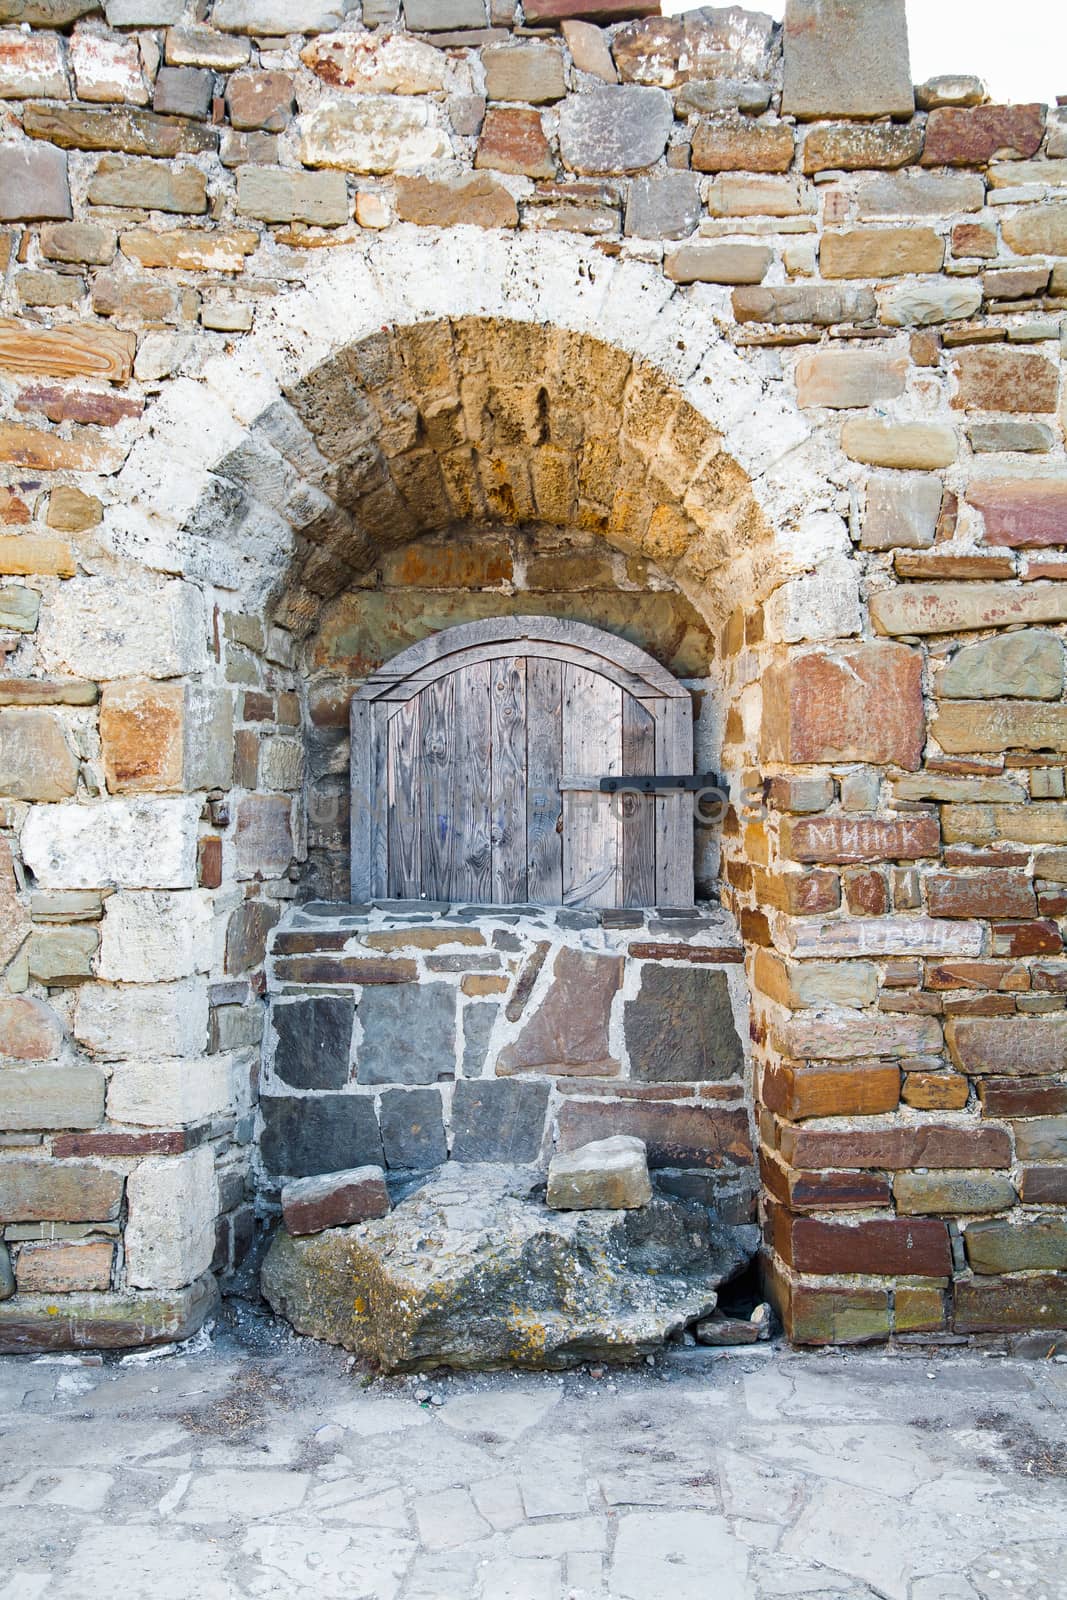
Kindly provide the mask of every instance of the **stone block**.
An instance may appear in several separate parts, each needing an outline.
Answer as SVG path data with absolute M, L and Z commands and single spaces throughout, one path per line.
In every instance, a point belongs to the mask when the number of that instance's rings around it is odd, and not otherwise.
M 538 41 L 486 45 L 481 53 L 485 74 L 487 97 L 495 101 L 524 102 L 531 105 L 548 103 L 562 99 L 566 92 L 562 52 L 558 45 Z
M 237 213 L 272 223 L 288 223 L 299 221 L 322 226 L 340 226 L 349 221 L 351 210 L 344 174 L 332 172 L 297 172 L 264 166 L 249 166 L 238 172 Z
M 27 1068 L 6 1068 L 0 1071 L 0 1126 L 9 1131 L 93 1128 L 102 1120 L 105 1079 L 97 1069 L 85 1066 L 41 1065 Z M 4 1043 L 0 1037 L 0 1051 Z
M 1020 1161 L 1041 1163 L 1067 1160 L 1067 1115 L 1032 1118 L 1018 1123 L 1015 1129 L 1017 1155 Z
M 888 467 L 900 470 L 934 470 L 952 465 L 957 458 L 958 444 L 955 430 L 943 424 L 918 422 L 895 423 L 863 418 L 851 418 L 843 425 L 841 442 L 845 453 L 850 459 L 874 466 Z
M 155 1056 L 200 1057 L 206 1048 L 208 1009 L 206 987 L 199 979 L 175 983 L 136 987 L 96 984 L 79 989 L 73 1024 L 74 1037 L 93 1054 L 107 1061 L 128 1058 L 149 1059 Z
M 902 276 L 914 273 L 935 273 L 941 271 L 944 255 L 944 242 L 932 228 L 858 228 L 838 233 L 828 231 L 823 235 L 820 247 L 820 266 L 824 278 L 880 278 Z
M 181 0 L 106 0 L 105 11 L 109 27 L 147 27 L 168 26 L 180 21 L 184 7 Z
M 959 1280 L 955 1288 L 955 1311 L 953 1325 L 957 1333 L 966 1334 L 978 1332 L 1013 1332 L 1043 1328 L 1058 1330 L 1067 1325 L 1067 1280 L 1062 1275 L 1044 1274 L 1018 1278 L 1007 1278 L 994 1282 L 980 1278 Z
M 225 1114 L 232 1104 L 231 1059 L 224 1054 L 181 1060 L 130 1060 L 117 1062 L 112 1071 L 107 1094 L 107 1111 L 110 1122 L 153 1128 L 187 1127 L 209 1122 Z
M 317 76 L 330 85 L 355 89 L 363 93 L 412 95 L 445 90 L 447 57 L 433 45 L 401 33 L 363 34 L 345 31 L 318 37 L 301 51 L 301 59 Z
M 953 364 L 958 387 L 951 404 L 958 409 L 1038 413 L 1055 412 L 1059 394 L 1059 375 L 1056 366 L 1043 355 L 1005 348 L 974 347 L 957 353 Z M 1064 504 L 1067 508 L 1067 486 L 1063 492 Z
M 811 176 L 822 171 L 884 169 L 891 170 L 907 166 L 919 159 L 923 144 L 923 131 L 919 124 L 897 125 L 886 123 L 866 127 L 849 123 L 827 125 L 807 132 L 802 151 L 802 171 Z
M 536 1162 L 540 1157 L 544 1136 L 550 1086 L 544 1082 L 513 1082 L 463 1079 L 457 1082 L 452 1103 L 452 1159 L 462 1162 L 504 1162 L 520 1164 Z
M 84 283 L 79 279 L 57 273 L 30 270 L 18 272 L 15 283 L 20 305 L 41 308 L 71 308 L 79 304 L 84 293 Z
M 943 501 L 943 487 L 939 478 L 925 474 L 907 475 L 874 474 L 868 480 L 866 509 L 861 526 L 861 548 L 876 550 L 899 548 L 922 548 L 933 544 Z
M 878 296 L 879 314 L 882 323 L 895 327 L 922 327 L 968 318 L 977 313 L 981 304 L 981 287 L 973 282 L 929 281 L 890 286 L 880 291 Z
M 58 718 L 50 711 L 26 709 L 0 710 L 0 792 L 12 798 L 29 801 L 50 802 L 65 800 L 75 794 L 77 787 L 78 761 L 68 744 Z
M 940 830 L 936 816 L 917 814 L 893 819 L 865 816 L 833 815 L 808 818 L 783 818 L 781 830 L 782 853 L 790 859 L 808 863 L 860 863 L 885 860 L 916 860 L 939 854 Z
M 274 1003 L 271 1019 L 277 1042 L 274 1063 L 274 1074 L 291 1087 L 301 1089 L 342 1089 L 349 1082 L 354 1010 L 352 996 L 324 996 Z
M 212 908 L 210 897 L 204 890 L 190 890 L 180 893 L 123 890 L 109 897 L 105 905 L 97 970 L 100 977 L 109 981 L 151 984 L 189 977 L 210 967 L 212 956 L 211 940 Z
M 389 1089 L 382 1094 L 380 1104 L 380 1127 L 386 1163 L 392 1169 L 427 1170 L 447 1161 L 448 1151 L 440 1092 L 435 1088 Z
M 66 1294 L 60 1316 L 54 1315 L 54 1302 L 48 1294 L 22 1294 L 0 1309 L 0 1352 L 11 1354 L 53 1349 L 90 1349 L 139 1347 L 185 1341 L 193 1337 L 218 1306 L 218 1288 L 212 1276 L 206 1274 L 188 1288 L 163 1294 L 124 1292 Z
M 223 36 L 210 27 L 178 25 L 168 29 L 165 46 L 165 58 L 168 65 L 205 67 L 222 72 L 229 72 L 246 64 L 250 58 L 251 46 L 247 39 Z
M 23 857 L 41 889 L 74 889 L 113 886 L 129 888 L 191 888 L 195 885 L 198 803 L 190 799 L 140 799 L 108 800 L 85 806 L 69 803 L 35 809 L 27 818 L 21 840 Z
M 768 247 L 742 244 L 718 244 L 699 242 L 687 242 L 668 252 L 665 258 L 664 269 L 666 276 L 674 282 L 686 284 L 697 282 L 728 284 L 759 284 L 772 263 L 773 253 Z
M 701 182 L 701 191 L 710 218 L 745 217 L 749 216 L 803 218 L 815 209 L 816 199 L 811 187 L 794 178 L 724 174 Z
M 1026 1167 L 1021 1170 L 1020 1185 L 1020 1197 L 1026 1205 L 1067 1205 L 1067 1165 L 1041 1167 Z
M 1061 1017 L 1018 1017 L 997 1018 L 953 1018 L 946 1025 L 946 1040 L 952 1060 L 959 1069 L 973 1076 L 1050 1077 L 1062 1071 L 1067 1055 L 1067 1021 Z
M 673 107 L 669 96 L 660 88 L 622 85 L 599 88 L 568 98 L 560 109 L 560 151 L 564 165 L 574 172 L 591 175 L 611 175 L 639 171 L 654 164 L 663 156 L 673 121 Z
M 72 218 L 72 214 L 66 155 L 50 145 L 0 144 L 0 221 L 24 221 Z
M 576 70 L 589 74 L 606 83 L 613 84 L 619 80 L 607 35 L 599 26 L 575 19 L 562 22 L 562 33 Z
M 966 500 L 983 514 L 986 544 L 1013 548 L 1039 547 L 1067 543 L 1067 478 L 1054 477 L 1017 480 L 995 479 L 972 481 L 967 490 Z
M 128 1221 L 123 1235 L 127 1283 L 136 1288 L 178 1289 L 195 1281 L 210 1266 L 214 1252 L 218 1195 L 212 1147 L 204 1146 L 176 1157 L 151 1157 L 138 1164 L 127 1181 Z
M 63 1162 L 47 1159 L 0 1156 L 0 1214 L 6 1223 L 108 1221 L 117 1219 L 123 1193 L 124 1177 L 120 1170 L 86 1162 Z
M 76 566 L 70 540 L 22 533 L 17 535 L 0 535 L 0 575 L 37 576 L 53 575 L 68 578 L 73 576 Z
M 771 666 L 764 678 L 763 752 L 766 759 L 800 764 L 841 760 L 892 763 L 913 771 L 920 766 L 925 738 L 920 655 L 908 647 L 875 642 L 825 651 L 814 651 Z
M 1049 749 L 1067 751 L 1067 708 L 1061 705 L 1025 704 L 1005 699 L 996 701 L 952 701 L 941 705 L 930 730 L 945 751 L 957 754 L 1001 751 L 1007 746 L 1040 751 Z M 1041 812 L 1034 812 L 1026 837 L 1041 839 L 1042 833 L 1033 834 L 1032 827 L 1040 828 L 1042 817 Z
M 294 1236 L 310 1235 L 333 1227 L 347 1227 L 389 1213 L 390 1201 L 381 1166 L 369 1165 L 344 1171 L 299 1179 L 283 1185 L 281 1192 L 282 1218 L 287 1231 Z
M 1023 917 L 1036 915 L 1037 906 L 1032 885 L 1028 877 L 1013 872 L 991 870 L 987 872 L 965 875 L 956 873 L 930 874 L 925 880 L 928 905 L 931 915 L 949 917 Z
M 69 48 L 79 101 L 142 105 L 148 103 L 149 93 L 142 72 L 140 50 L 136 38 L 110 38 L 79 31 L 72 36 Z
M 63 1039 L 63 1030 L 58 1016 L 43 1000 L 23 995 L 0 995 L 0 1058 L 17 1061 L 52 1061 L 59 1053 Z
M 755 954 L 754 979 L 760 990 L 778 1003 L 793 1009 L 819 1005 L 864 1006 L 874 1004 L 878 989 L 878 970 L 873 964 L 862 962 L 821 962 L 787 963 L 766 949 L 759 949 Z
M 549 1163 L 546 1203 L 550 1208 L 567 1210 L 634 1209 L 647 1205 L 652 1197 L 645 1146 L 642 1140 L 626 1136 L 616 1136 L 588 1144 L 569 1153 L 556 1153 Z
M 94 265 L 108 265 L 114 257 L 117 241 L 116 230 L 98 224 L 69 222 L 45 224 L 40 231 L 41 254 L 45 259 L 67 263 L 82 263 Z
M 514 107 L 491 107 L 486 113 L 478 143 L 475 165 L 480 168 L 533 177 L 555 177 L 556 167 L 544 130 L 541 116 L 536 110 Z
M 286 794 L 253 794 L 243 798 L 237 807 L 235 837 L 238 875 L 244 877 L 277 878 L 287 871 L 295 849 L 292 831 L 292 797 Z
M 215 151 L 219 137 L 215 130 L 190 121 L 156 116 L 150 112 L 125 108 L 89 109 L 34 105 L 26 106 L 23 118 L 24 129 L 32 138 L 47 141 L 58 149 L 107 150 L 124 151 L 129 154 L 173 157 L 179 154 Z
M 289 125 L 294 99 L 294 79 L 290 73 L 273 71 L 238 72 L 227 82 L 226 101 L 232 127 L 239 131 L 261 130 L 274 133 L 281 132 Z
M 1016 1223 L 1007 1221 L 988 1221 L 969 1224 L 964 1235 L 968 1264 L 973 1272 L 984 1274 L 1037 1270 L 1051 1271 L 1067 1269 L 1067 1219 L 1057 1216 L 1025 1217 Z
M 905 1018 L 871 1017 L 858 1013 L 842 1012 L 822 1018 L 794 1017 L 772 1031 L 778 1046 L 786 1056 L 803 1061 L 827 1061 L 877 1057 L 894 1058 L 937 1053 L 942 1045 L 941 1025 L 936 1019 L 923 1017 Z
M 637 998 L 624 1002 L 624 1028 L 632 1075 L 637 1081 L 658 1082 L 716 1081 L 731 1078 L 743 1072 L 743 1049 L 737 1033 L 726 974 L 722 971 L 675 967 L 648 963 L 641 968 L 641 987 Z
M 912 171 L 873 176 L 859 180 L 856 189 L 857 218 L 862 221 L 874 221 L 900 217 L 927 216 L 938 219 L 954 214 L 980 211 L 985 204 L 985 185 L 980 175 L 960 172 L 944 173 Z M 885 125 L 868 131 L 888 133 L 895 130 Z
M 114 1248 L 111 1241 L 82 1241 L 27 1243 L 20 1248 L 17 1267 L 19 1293 L 65 1294 L 83 1291 L 105 1291 L 110 1287 Z
M 867 1169 L 903 1172 L 913 1168 L 967 1169 L 978 1164 L 986 1168 L 1006 1169 L 1012 1165 L 1011 1142 L 1005 1130 L 965 1121 L 941 1124 L 924 1120 L 911 1126 L 899 1125 L 870 1129 L 782 1128 L 780 1145 L 782 1158 L 793 1167 L 806 1170 Z
M 114 155 L 102 157 L 89 181 L 88 198 L 91 205 L 151 210 L 177 214 L 201 214 L 207 211 L 207 188 L 205 175 L 194 166 L 178 168 L 174 164 Z
M 448 180 L 435 181 L 420 177 L 400 177 L 397 181 L 397 216 L 399 220 L 421 225 L 446 228 L 462 225 L 470 225 L 488 228 L 517 228 L 519 217 L 516 201 L 504 185 L 486 174 L 471 174 Z
M 30 978 L 47 986 L 61 987 L 80 982 L 93 974 L 93 960 L 99 944 L 99 934 L 95 928 L 78 927 L 72 928 L 57 927 L 33 930 L 27 949 L 28 969 Z
M 1036 254 L 1061 255 L 1067 254 L 1067 204 L 1046 202 L 1038 206 L 1026 207 L 1002 222 L 1002 232 L 1005 243 L 1020 256 Z
M 610 1076 L 619 1072 L 619 1062 L 612 1054 L 609 1032 L 612 1003 L 622 981 L 623 965 L 621 958 L 563 948 L 556 954 L 550 987 L 538 1010 L 528 1020 L 519 1036 L 500 1053 L 496 1070 L 502 1075 L 532 1072 L 570 1076 Z
M 842 289 L 826 285 L 790 285 L 786 286 L 738 288 L 732 298 L 735 317 L 742 323 L 754 321 L 788 325 L 807 324 L 821 326 L 870 321 L 876 316 L 878 303 L 870 289 Z
M 89 377 L 124 383 L 131 376 L 135 342 L 132 334 L 89 324 L 70 324 L 51 329 L 37 327 L 13 320 L 2 320 L 0 324 L 0 366 L 13 373 L 67 377 Z
M 816 1288 L 808 1284 L 794 1284 L 786 1282 L 778 1293 L 786 1335 L 794 1343 L 800 1345 L 851 1345 L 887 1338 L 892 1330 L 887 1291 L 868 1288 Z
M 927 166 L 984 166 L 995 160 L 1029 158 L 1038 151 L 1044 136 L 1044 108 L 1038 104 L 1018 105 L 984 105 L 971 108 L 937 108 L 929 114 L 922 163 Z
M 1003 420 L 990 422 L 976 423 L 967 429 L 972 449 L 976 453 L 1000 453 L 1009 452 L 1032 453 L 1045 453 L 1053 449 L 1055 444 L 1055 435 L 1049 425 L 1036 422 Z
M 559 1148 L 568 1152 L 592 1141 L 625 1133 L 645 1141 L 650 1167 L 727 1168 L 750 1165 L 753 1160 L 747 1111 L 741 1107 L 714 1106 L 692 1102 L 583 1100 L 568 1097 L 559 1110 Z
M 431 1084 L 454 1075 L 456 1067 L 456 989 L 445 982 L 365 989 L 358 1006 L 359 1035 L 356 1047 L 357 1081 L 362 1084 Z
M 891 1217 L 849 1222 L 829 1222 L 810 1217 L 794 1217 L 774 1230 L 782 1257 L 798 1271 L 827 1274 L 848 1273 L 926 1277 L 947 1277 L 951 1272 L 951 1252 L 947 1227 L 941 1222 L 907 1222 Z
M 796 375 L 798 402 L 802 407 L 817 406 L 836 408 L 864 407 L 899 397 L 904 391 L 907 372 L 907 362 L 864 351 L 844 350 L 820 352 L 804 356 L 797 362 Z
M 625 233 L 639 238 L 676 240 L 688 237 L 695 229 L 700 218 L 701 207 L 699 181 L 693 174 L 684 172 L 668 172 L 636 179 L 631 183 L 625 216 Z
M 312 1096 L 292 1097 L 262 1096 L 260 1105 L 263 1121 L 260 1146 L 263 1163 L 268 1173 L 299 1177 L 319 1175 L 370 1165 L 382 1167 L 384 1159 L 373 1099 L 351 1094 L 325 1094 Z
M 0 589 L 0 629 L 18 632 L 32 633 L 36 628 L 39 616 L 41 596 L 39 591 L 20 585 L 12 585 Z
M 485 0 L 405 0 L 405 22 L 411 30 L 441 31 L 483 28 L 486 24 Z
M 217 0 L 211 15 L 212 25 L 219 30 L 265 37 L 279 37 L 294 33 L 312 34 L 326 32 L 344 25 L 345 0 Z M 408 25 L 413 28 L 420 25 L 408 15 Z M 422 0 L 423 7 L 434 0 Z
M 899 586 L 870 595 L 871 618 L 880 633 L 915 634 L 958 633 L 1018 623 L 1041 623 L 1067 620 L 1067 595 L 1060 595 L 1059 585 L 1034 583 L 1021 587 L 1005 583 L 972 584 L 948 582 Z
M 300 119 L 300 157 L 305 166 L 334 168 L 364 174 L 409 173 L 450 158 L 453 150 L 447 134 L 435 121 L 436 106 L 424 98 L 391 99 L 383 96 L 365 96 L 344 100 L 329 97 Z
M 227 973 L 240 974 L 260 968 L 265 960 L 267 936 L 279 920 L 280 908 L 265 901 L 246 901 L 233 912 L 227 925 L 224 968 Z
M 809 1068 L 780 1064 L 765 1068 L 762 1077 L 762 1099 L 767 1108 L 794 1121 L 823 1116 L 870 1116 L 897 1111 L 900 1102 L 901 1076 L 899 1067 L 892 1061 L 862 1062 L 851 1061 L 844 1067 L 838 1066 Z
M 228 787 L 232 770 L 232 703 L 230 695 L 195 682 L 156 682 L 146 679 L 132 679 L 105 687 L 101 701 L 100 730 L 107 788 L 112 794 L 155 793 Z
M 124 234 L 120 240 L 120 252 L 146 268 L 163 268 L 197 272 L 236 273 L 244 270 L 247 257 L 255 251 L 260 241 L 258 235 L 250 230 L 218 229 L 209 234 L 192 230 L 171 230 L 162 234 L 146 229 L 137 229 Z
M 757 173 L 786 173 L 792 164 L 794 152 L 794 132 L 791 124 L 758 122 L 738 113 L 727 113 L 713 119 L 701 120 L 693 127 L 691 161 L 694 169 L 701 172 L 743 171 Z
M 914 109 L 904 0 L 884 0 L 874 7 L 865 0 L 788 0 L 784 26 L 784 113 L 808 120 L 831 116 L 866 118 L 911 116 Z
M 30 922 L 26 907 L 19 897 L 20 883 L 15 871 L 12 847 L 8 839 L 0 839 L 0 968 L 6 967 L 23 945 L 30 928 Z
M 135 677 L 168 678 L 207 669 L 207 630 L 203 596 L 197 588 L 179 580 L 166 581 L 153 588 L 135 591 L 108 578 L 75 578 L 57 590 L 43 611 L 38 638 L 46 670 L 100 681 Z
M 0 34 L 0 100 L 18 100 L 38 98 L 69 100 L 70 94 L 61 41 L 56 35 L 47 33 L 34 34 L 16 29 L 1 29 Z
M 946 1215 L 964 1215 L 1002 1211 L 1010 1208 L 1016 1203 L 1017 1195 L 1011 1179 L 1003 1174 L 975 1170 L 947 1173 L 943 1172 L 899 1173 L 893 1183 L 894 1201 L 901 1216 Z
M 1059 700 L 1062 692 L 1064 677 L 1064 646 L 1058 635 L 1035 629 L 1024 629 L 965 646 L 956 653 L 935 680 L 938 697 L 954 699 L 1011 698 Z

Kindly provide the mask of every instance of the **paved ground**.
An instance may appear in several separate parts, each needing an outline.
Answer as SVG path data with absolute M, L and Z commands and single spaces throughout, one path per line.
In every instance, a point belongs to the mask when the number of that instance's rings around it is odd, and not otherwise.
M 1067 1584 L 1067 1363 L 958 1354 L 792 1354 L 768 1347 L 625 1372 L 367 1381 L 344 1355 L 243 1316 L 185 1352 L 151 1361 L 0 1360 L 0 1600 L 224 1600 L 276 1596 L 291 1600 L 725 1600 L 808 1597 L 812 1600 L 1066 1600 Z

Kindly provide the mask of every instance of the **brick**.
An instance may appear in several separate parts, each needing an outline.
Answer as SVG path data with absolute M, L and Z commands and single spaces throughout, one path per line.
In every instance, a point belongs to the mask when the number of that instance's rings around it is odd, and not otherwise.
M 345 1227 L 388 1214 L 390 1202 L 383 1171 L 380 1166 L 365 1166 L 359 1168 L 296 1180 L 283 1186 L 281 1196 L 283 1222 L 291 1235 L 315 1234 L 328 1228 Z
M 946 1026 L 946 1039 L 952 1059 L 959 1069 L 972 1075 L 1019 1076 L 1052 1076 L 1062 1071 L 1067 1055 L 1067 1019 L 1015 1017 L 1011 1018 L 951 1020 Z
M 900 1098 L 900 1070 L 895 1062 L 851 1063 L 847 1068 L 826 1068 L 810 1069 L 780 1064 L 765 1069 L 762 1081 L 762 1100 L 768 1108 L 796 1121 L 811 1117 L 876 1115 L 897 1110 Z
M 1016 873 L 992 871 L 965 877 L 957 873 L 934 873 L 925 878 L 928 908 L 932 916 L 955 917 L 1015 917 L 1031 915 L 1036 912 L 1036 901 L 1032 884 L 1026 876 Z
M 818 1273 L 861 1273 L 867 1275 L 899 1275 L 929 1277 L 948 1277 L 952 1271 L 948 1229 L 942 1222 L 915 1222 L 883 1217 L 854 1223 L 834 1223 L 806 1217 L 795 1217 L 789 1229 L 786 1259 L 799 1271 Z
M 957 633 L 1013 624 L 1067 621 L 1067 584 L 1034 584 L 1023 587 L 1002 583 L 969 584 L 948 582 L 931 584 L 916 583 L 878 591 L 870 596 L 871 617 L 877 630 L 885 634 L 907 634 Z
M 850 418 L 842 428 L 841 441 L 844 452 L 850 459 L 870 465 L 907 470 L 933 470 L 954 464 L 958 453 L 958 440 L 953 428 L 937 423 L 909 422 L 896 423 L 862 418 Z
M 814 651 L 770 667 L 764 676 L 763 752 L 765 759 L 802 764 L 837 760 L 891 763 L 913 771 L 920 765 L 925 737 L 920 655 L 907 647 L 873 642 L 826 651 Z
M 941 271 L 944 255 L 944 242 L 931 228 L 902 228 L 856 229 L 840 233 L 828 232 L 823 234 L 820 249 L 820 267 L 824 278 L 883 278 L 918 273 L 933 273 Z
M 988 1282 L 981 1279 L 961 1280 L 955 1287 L 954 1329 L 958 1333 L 1019 1331 L 1040 1328 L 1060 1329 L 1067 1325 L 1067 1279 L 1061 1275 L 1045 1274 L 1031 1277 Z
M 742 244 L 717 244 L 693 241 L 684 243 L 667 253 L 664 264 L 665 275 L 672 281 L 685 284 L 699 282 L 726 284 L 759 284 L 772 263 L 772 251 L 765 247 Z
M 923 145 L 923 131 L 917 124 L 898 126 L 886 123 L 867 127 L 850 124 L 827 125 L 807 132 L 802 151 L 802 170 L 810 175 L 826 170 L 867 171 L 874 169 L 895 169 L 911 165 L 919 158 Z
M 956 1110 L 965 1108 L 969 1097 L 969 1084 L 967 1079 L 958 1073 L 910 1072 L 905 1075 L 902 1091 L 902 1101 L 915 1109 L 930 1110 Z
M 177 168 L 172 164 L 115 155 L 102 157 L 89 181 L 88 198 L 91 205 L 152 210 L 176 214 L 201 214 L 207 211 L 207 187 L 205 175 L 193 166 Z
M 1036 154 L 1044 136 L 1044 108 L 1038 104 L 1011 105 L 987 105 L 970 108 L 937 108 L 928 117 L 922 164 L 928 166 L 984 166 L 995 160 L 1027 158 Z
M 898 1212 L 903 1216 L 923 1216 L 932 1214 L 963 1215 L 1001 1211 L 1011 1208 L 1016 1202 L 1016 1191 L 1010 1178 L 1006 1175 L 976 1170 L 952 1173 L 931 1172 L 898 1174 L 893 1183 L 894 1199 Z
M 475 163 L 476 167 L 532 177 L 555 177 L 556 167 L 544 130 L 541 115 L 533 109 L 491 107 L 486 113 L 478 143 Z
M 24 1243 L 19 1252 L 16 1272 L 19 1293 L 61 1294 L 82 1291 L 106 1291 L 110 1286 L 114 1247 L 109 1241 L 85 1241 Z
M 967 1169 L 978 1166 L 990 1169 L 1006 1169 L 1012 1165 L 1012 1145 L 1006 1130 L 973 1121 L 940 1124 L 923 1120 L 909 1125 L 886 1126 L 878 1129 L 819 1129 L 782 1127 L 780 1141 L 782 1158 L 794 1167 L 813 1170 L 854 1168 L 904 1172 L 914 1168 Z
M 833 408 L 863 407 L 898 397 L 904 392 L 908 364 L 902 359 L 893 359 L 863 351 L 823 351 L 802 357 L 796 368 L 798 402 L 802 407 L 817 406 Z
M 727 113 L 713 119 L 702 119 L 695 125 L 692 135 L 692 168 L 701 172 L 742 171 L 756 173 L 783 173 L 789 170 L 794 156 L 794 131 L 790 124 L 758 122 L 736 113 Z
M 983 513 L 986 543 L 1012 547 L 1036 547 L 1067 543 L 1067 478 L 1015 481 L 999 479 L 972 482 L 967 491 L 966 500 Z
M 262 166 L 250 166 L 238 172 L 237 195 L 237 213 L 271 223 L 303 222 L 326 227 L 341 226 L 349 221 L 351 208 L 344 174 L 337 172 L 299 172 Z
M 939 853 L 940 833 L 937 817 L 917 814 L 894 819 L 830 815 L 816 818 L 783 818 L 781 834 L 783 853 L 795 860 L 813 863 L 843 863 L 888 860 L 914 860 Z
M 910 77 L 904 0 L 889 0 L 873 8 L 863 0 L 792 0 L 783 26 L 784 68 L 783 111 L 804 120 L 836 115 L 872 118 L 881 116 L 910 117 L 914 110 L 914 95 Z
M 103 1221 L 117 1219 L 123 1191 L 123 1176 L 120 1171 L 82 1162 L 61 1163 L 56 1161 L 0 1157 L 0 1217 L 9 1222 L 62 1221 Z

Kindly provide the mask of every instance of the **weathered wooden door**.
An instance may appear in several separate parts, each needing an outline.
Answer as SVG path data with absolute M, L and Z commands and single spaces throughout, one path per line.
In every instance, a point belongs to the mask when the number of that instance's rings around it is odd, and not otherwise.
M 358 691 L 352 705 L 352 898 L 421 898 L 491 904 L 528 903 L 596 907 L 690 905 L 693 901 L 692 795 L 683 793 L 607 795 L 598 789 L 601 778 L 692 773 L 692 713 L 689 693 L 643 651 L 598 629 L 548 618 L 520 617 L 465 625 L 444 631 L 395 657 Z

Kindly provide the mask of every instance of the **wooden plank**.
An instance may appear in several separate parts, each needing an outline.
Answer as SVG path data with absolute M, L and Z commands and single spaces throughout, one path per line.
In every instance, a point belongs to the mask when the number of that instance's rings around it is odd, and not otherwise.
M 565 795 L 563 847 L 563 903 L 576 906 L 613 907 L 619 903 L 618 827 L 608 795 L 586 794 Z M 622 691 L 596 671 L 566 665 L 563 670 L 563 766 L 570 772 L 610 775 L 622 772 Z
M 492 739 L 492 902 L 499 905 L 527 900 L 526 663 L 521 655 L 493 662 L 490 668 Z
M 655 904 L 656 888 L 656 797 L 630 792 L 619 797 L 618 806 L 621 810 L 619 851 L 621 877 L 620 904 L 627 907 L 646 907 Z M 650 775 L 656 772 L 655 716 L 633 696 L 624 694 L 622 701 L 622 768 L 624 777 Z
M 556 642 L 534 642 L 526 649 L 526 659 L 543 658 L 598 671 L 625 691 L 645 698 L 656 693 L 641 676 L 578 647 Z M 390 680 L 376 695 L 377 700 L 397 703 L 412 698 L 430 683 L 440 678 L 444 669 L 438 663 L 419 670 L 400 680 Z M 515 657 L 516 645 L 511 641 L 501 641 L 475 647 L 446 662 L 447 670 L 462 671 L 475 662 L 486 662 Z
M 350 710 L 350 879 L 352 901 L 358 903 L 375 897 L 373 882 L 373 810 L 384 803 L 386 798 L 375 785 L 372 760 L 373 724 L 377 714 L 371 702 L 353 699 Z
M 450 897 L 480 904 L 490 902 L 492 891 L 492 851 L 490 821 L 492 794 L 492 748 L 490 664 L 476 663 L 455 674 L 455 715 L 458 758 L 454 768 L 453 814 L 456 819 Z
M 542 656 L 527 657 L 527 815 L 528 899 L 534 904 L 557 905 L 562 904 L 563 839 L 560 823 L 563 803 L 561 795 L 562 735 L 562 663 Z
M 657 796 L 655 853 L 656 867 L 655 902 L 662 906 L 690 906 L 694 899 L 694 868 L 693 795 L 683 791 L 681 794 Z M 689 774 L 693 771 L 692 705 L 687 696 L 687 702 L 659 700 L 647 704 L 656 721 L 656 762 L 659 770 L 676 774 Z
M 390 720 L 387 733 L 388 829 L 388 894 L 396 899 L 419 895 L 422 884 L 422 826 L 420 784 L 420 741 L 422 700 L 415 700 L 400 708 Z
M 418 783 L 422 796 L 421 893 L 430 899 L 448 899 L 450 891 L 455 833 L 453 806 L 457 752 L 455 716 L 455 675 L 448 674 L 426 688 L 416 703 L 421 706 Z

